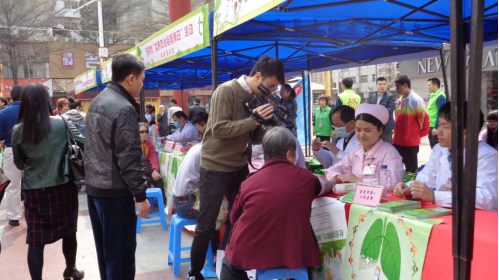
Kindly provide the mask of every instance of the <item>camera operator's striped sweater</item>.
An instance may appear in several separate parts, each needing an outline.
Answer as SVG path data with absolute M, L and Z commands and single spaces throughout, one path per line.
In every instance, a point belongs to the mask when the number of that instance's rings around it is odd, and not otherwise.
M 426 110 L 424 100 L 412 90 L 409 95 L 405 98 L 402 95 L 396 103 L 396 113 L 395 126 L 393 140 L 393 145 L 406 146 L 419 146 L 421 138 L 427 135 L 429 131 L 429 116 Z
M 259 143 L 263 138 L 263 129 L 259 128 L 255 130 L 256 126 L 245 104 L 253 98 L 250 90 L 245 81 L 243 77 L 229 81 L 219 86 L 212 95 L 210 112 L 209 117 L 203 138 L 201 156 L 201 167 L 208 170 L 223 172 L 232 172 L 240 169 L 247 165 L 247 158 L 246 153 L 251 131 L 256 130 L 253 137 L 255 143 Z

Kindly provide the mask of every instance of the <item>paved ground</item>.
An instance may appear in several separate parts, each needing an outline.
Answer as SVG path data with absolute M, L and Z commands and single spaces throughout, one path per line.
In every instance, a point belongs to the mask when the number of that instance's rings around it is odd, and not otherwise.
M 159 224 L 143 226 L 142 233 L 137 235 L 136 271 L 137 271 L 136 279 L 140 280 L 151 279 L 186 279 L 189 263 L 182 264 L 180 276 L 172 276 L 171 267 L 167 263 L 169 231 L 164 232 Z M 6 220 L 5 204 L 1 204 L 0 209 L 0 240 L 2 248 L 0 256 L 0 280 L 25 280 L 30 278 L 26 260 L 28 246 L 25 244 L 26 236 L 26 224 L 24 219 L 20 221 L 21 225 L 17 227 L 11 227 Z M 78 222 L 78 231 L 77 235 L 78 241 L 77 267 L 84 270 L 86 274 L 85 279 L 99 279 L 98 268 L 90 220 L 88 213 L 86 194 L 79 194 L 80 204 Z M 62 273 L 65 267 L 65 261 L 61 250 L 62 245 L 61 241 L 45 247 L 45 264 L 43 274 L 45 280 L 62 279 Z M 426 136 L 420 148 L 419 157 L 420 165 L 428 161 L 431 151 Z M 182 239 L 183 246 L 189 246 L 192 241 L 192 236 L 186 232 L 183 232 Z M 189 253 L 185 252 L 185 257 Z
M 167 265 L 169 231 L 163 232 L 160 224 L 142 226 L 142 233 L 137 235 L 136 270 L 138 280 L 153 279 L 186 279 L 190 263 L 181 264 L 181 274 L 176 277 L 172 275 L 171 266 Z M 5 207 L 3 204 L 0 208 L 0 231 L 2 250 L 0 256 L 0 280 L 25 280 L 30 278 L 26 260 L 28 245 L 26 245 L 26 224 L 23 218 L 20 222 L 20 227 L 11 227 L 6 220 Z M 78 238 L 77 267 L 84 270 L 86 275 L 85 279 L 100 279 L 99 274 L 91 224 L 87 206 L 86 194 L 79 194 L 80 205 L 79 210 L 77 240 Z M 59 242 L 45 246 L 43 280 L 60 280 L 65 267 L 65 262 L 61 249 L 63 243 Z M 189 246 L 192 242 L 192 236 L 183 231 L 182 240 L 183 246 Z M 187 252 L 182 257 L 188 257 Z

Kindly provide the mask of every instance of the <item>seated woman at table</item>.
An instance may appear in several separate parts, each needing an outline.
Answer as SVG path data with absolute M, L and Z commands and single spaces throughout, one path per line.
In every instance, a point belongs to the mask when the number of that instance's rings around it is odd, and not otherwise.
M 451 105 L 449 101 L 441 107 L 438 112 L 438 128 L 437 132 L 439 144 L 435 145 L 432 151 L 428 162 L 422 171 L 418 173 L 415 181 L 406 183 L 398 183 L 394 192 L 398 197 L 405 197 L 420 198 L 426 201 L 432 201 L 435 205 L 443 207 L 452 207 L 452 184 L 451 147 L 452 143 L 451 122 Z M 498 212 L 498 154 L 496 150 L 481 140 L 478 144 L 478 153 L 476 197 L 476 208 L 486 210 Z M 463 127 L 464 131 L 463 136 L 465 144 L 466 142 L 466 119 L 464 119 Z M 480 111 L 480 127 L 483 126 L 483 115 Z M 463 113 L 466 117 L 467 105 L 465 101 Z
M 149 139 L 149 128 L 148 123 L 139 123 L 139 130 L 142 149 L 141 167 L 147 181 L 147 185 L 151 188 L 151 185 L 156 188 L 160 188 L 162 193 L 164 203 L 166 206 L 166 199 L 164 187 L 162 178 L 159 170 L 159 163 L 156 150 L 153 143 Z
M 321 193 L 321 185 L 318 178 L 309 171 L 294 165 L 296 154 L 296 143 L 294 135 L 288 129 L 281 127 L 275 127 L 265 133 L 263 144 L 265 163 L 261 169 L 254 173 L 250 174 L 242 184 L 240 192 L 236 197 L 231 215 L 231 220 L 233 227 L 222 264 L 220 280 L 248 279 L 245 270 L 254 269 L 264 269 L 284 267 L 292 268 L 315 267 L 322 263 L 319 246 L 310 222 L 311 208 L 314 197 Z
M 347 183 L 359 183 L 361 182 L 374 184 L 378 184 L 378 174 L 382 166 L 386 165 L 391 174 L 391 183 L 389 189 L 392 191 L 396 183 L 401 181 L 404 173 L 402 158 L 394 147 L 389 143 L 384 142 L 381 138 L 384 131 L 384 126 L 387 122 L 389 117 L 387 109 L 381 105 L 364 103 L 359 105 L 356 109 L 355 114 L 355 134 L 361 145 L 350 152 L 340 161 L 328 169 L 326 173 L 326 178 L 336 184 Z

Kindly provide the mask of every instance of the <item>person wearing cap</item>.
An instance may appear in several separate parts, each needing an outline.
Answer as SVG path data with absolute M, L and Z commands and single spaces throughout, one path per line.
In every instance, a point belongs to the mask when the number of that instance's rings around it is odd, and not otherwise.
M 336 133 L 340 138 L 336 145 L 332 142 L 326 141 L 321 142 L 319 138 L 315 139 L 312 144 L 313 154 L 322 165 L 326 169 L 332 166 L 344 158 L 345 158 L 348 153 L 361 145 L 355 134 L 355 110 L 349 106 L 341 105 L 333 109 L 331 120 Z
M 386 165 L 391 175 L 391 180 L 390 191 L 394 188 L 396 183 L 401 181 L 404 173 L 402 158 L 395 148 L 389 143 L 383 141 L 381 137 L 384 131 L 384 127 L 389 118 L 388 110 L 382 105 L 364 103 L 359 105 L 355 112 L 355 133 L 361 145 L 352 151 L 344 158 L 336 164 L 328 169 L 326 173 L 326 178 L 336 184 L 345 183 L 358 183 L 362 182 L 376 184 L 378 183 L 378 173 L 383 165 Z

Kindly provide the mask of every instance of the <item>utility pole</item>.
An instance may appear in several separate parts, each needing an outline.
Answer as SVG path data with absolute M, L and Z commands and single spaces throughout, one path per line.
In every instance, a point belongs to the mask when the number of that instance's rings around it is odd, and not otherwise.
M 76 9 L 72 10 L 74 14 L 75 13 L 81 9 L 82 9 L 96 2 L 97 2 L 98 8 L 98 16 L 99 36 L 99 57 L 100 63 L 103 63 L 108 56 L 108 48 L 104 48 L 104 39 L 103 26 L 102 5 L 102 0 L 93 0 L 81 6 Z

